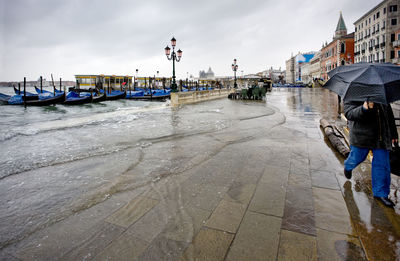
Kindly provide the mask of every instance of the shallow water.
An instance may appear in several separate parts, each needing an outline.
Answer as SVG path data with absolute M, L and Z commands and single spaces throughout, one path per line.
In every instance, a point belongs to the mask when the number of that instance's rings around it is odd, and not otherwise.
M 171 108 L 168 102 L 154 102 L 123 100 L 101 102 L 101 103 L 76 106 L 67 106 L 61 105 L 42 107 L 0 106 L 0 249 L 27 237 L 40 230 L 92 207 L 122 192 L 134 193 L 147 184 L 184 172 L 208 160 L 229 145 L 251 140 L 286 122 L 286 117 L 296 117 L 296 113 L 303 115 L 304 123 L 296 123 L 299 132 L 307 131 L 308 117 L 313 120 L 321 112 L 332 118 L 336 117 L 335 110 L 335 100 L 321 90 L 301 89 L 278 89 L 267 95 L 274 105 L 264 102 L 245 102 L 223 99 L 186 106 L 176 109 Z M 284 116 L 285 111 L 292 112 Z M 306 97 L 301 96 L 306 91 Z

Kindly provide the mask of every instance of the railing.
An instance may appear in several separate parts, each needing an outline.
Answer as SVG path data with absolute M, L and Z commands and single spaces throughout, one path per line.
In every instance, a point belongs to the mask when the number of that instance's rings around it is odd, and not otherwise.
M 399 64 L 400 63 L 400 59 L 398 58 L 394 58 L 393 60 L 392 58 L 392 63 L 397 64 Z
M 400 40 L 397 40 L 393 42 L 393 47 L 397 47 L 400 46 Z

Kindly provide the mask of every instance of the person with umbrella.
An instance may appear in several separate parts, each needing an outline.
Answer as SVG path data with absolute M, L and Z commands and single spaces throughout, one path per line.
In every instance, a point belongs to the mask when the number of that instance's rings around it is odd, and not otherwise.
M 390 166 L 389 153 L 394 143 L 398 143 L 398 135 L 390 103 L 400 99 L 400 67 L 395 65 L 381 64 L 361 63 L 348 66 L 341 66 L 331 72 L 329 76 L 332 78 L 323 86 L 339 94 L 344 99 L 344 114 L 348 121 L 350 132 L 350 153 L 344 164 L 344 173 L 347 179 L 351 179 L 352 175 L 352 170 L 365 160 L 370 150 L 373 152 L 372 171 L 372 189 L 374 198 L 380 201 L 386 206 L 393 208 L 394 204 L 389 198 L 391 177 L 390 179 Z

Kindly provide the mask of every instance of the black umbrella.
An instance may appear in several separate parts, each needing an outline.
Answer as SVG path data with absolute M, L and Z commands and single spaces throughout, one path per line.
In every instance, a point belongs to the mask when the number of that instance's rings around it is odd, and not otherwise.
M 387 104 L 395 101 L 400 100 L 400 66 L 387 63 L 358 63 L 354 64 L 348 65 L 338 67 L 328 73 L 330 79 L 325 83 L 324 87 L 338 94 L 345 101 L 359 101 L 361 102 L 369 100 L 378 103 Z

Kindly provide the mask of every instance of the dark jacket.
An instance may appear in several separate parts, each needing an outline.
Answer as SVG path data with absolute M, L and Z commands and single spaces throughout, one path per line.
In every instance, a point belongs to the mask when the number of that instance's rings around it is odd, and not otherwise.
M 345 117 L 347 118 L 350 131 L 350 144 L 359 147 L 372 149 L 377 148 L 390 150 L 391 148 L 392 139 L 397 139 L 398 136 L 392 109 L 390 105 L 384 105 L 375 103 L 373 109 L 367 109 L 363 108 L 363 102 L 345 102 L 344 109 Z

